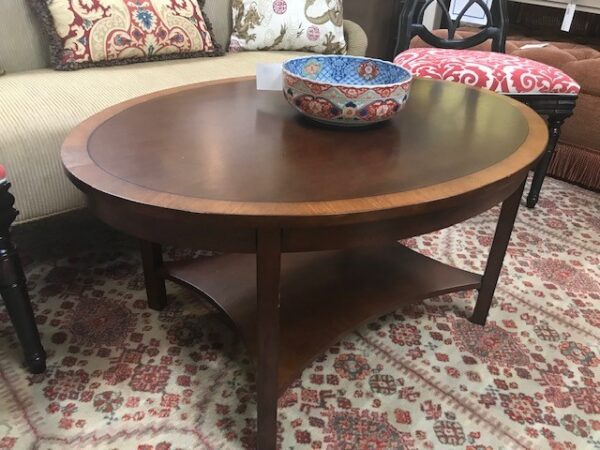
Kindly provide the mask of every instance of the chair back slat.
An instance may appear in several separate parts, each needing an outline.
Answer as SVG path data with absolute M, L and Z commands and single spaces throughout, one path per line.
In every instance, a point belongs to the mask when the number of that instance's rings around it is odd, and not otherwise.
M 492 39 L 492 51 L 504 53 L 508 23 L 507 0 L 493 0 L 491 7 L 483 0 L 468 0 L 454 19 L 449 9 L 450 0 L 406 0 L 400 16 L 396 49 L 395 53 L 397 54 L 409 48 L 413 37 L 418 36 L 429 45 L 440 48 L 459 49 L 470 48 Z M 456 38 L 456 34 L 461 22 L 471 7 L 478 5 L 482 9 L 485 16 L 486 22 L 475 35 L 465 38 Z M 439 7 L 447 25 L 447 37 L 438 37 L 423 25 L 426 9 L 434 3 Z

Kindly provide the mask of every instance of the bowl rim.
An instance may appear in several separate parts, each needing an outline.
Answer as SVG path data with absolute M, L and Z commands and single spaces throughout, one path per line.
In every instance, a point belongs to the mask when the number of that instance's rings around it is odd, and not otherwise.
M 401 65 L 388 61 L 376 58 L 350 55 L 324 54 L 317 54 L 313 55 L 306 55 L 287 59 L 282 64 L 282 72 L 287 75 L 297 78 L 303 81 L 307 81 L 311 83 L 325 84 L 329 84 L 335 87 L 356 88 L 367 88 L 371 89 L 382 88 L 409 83 L 412 83 L 414 76 L 410 71 Z M 318 58 L 316 57 L 333 58 L 340 58 L 355 59 L 367 61 L 375 61 L 396 67 L 402 69 L 409 77 L 405 80 L 391 83 L 372 85 L 339 83 L 319 81 L 295 74 L 286 69 L 285 65 L 292 61 L 304 59 Z

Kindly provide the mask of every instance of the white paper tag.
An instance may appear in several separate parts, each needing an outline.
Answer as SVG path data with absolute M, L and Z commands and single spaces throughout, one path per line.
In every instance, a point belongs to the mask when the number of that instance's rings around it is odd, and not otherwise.
M 576 0 L 570 0 L 566 8 L 561 28 L 561 30 L 565 32 L 569 32 L 573 21 L 574 15 L 576 8 Z
M 548 43 L 542 43 L 538 44 L 528 44 L 524 45 L 519 49 L 526 49 L 539 48 L 543 48 L 548 46 L 550 44 Z
M 487 25 L 487 18 L 482 7 L 474 3 L 464 14 L 461 19 L 461 23 L 465 23 L 477 25 Z M 456 20 L 458 16 L 466 6 L 470 0 L 451 0 L 450 8 L 449 12 L 452 20 Z M 483 0 L 483 1 L 490 9 L 494 0 Z
M 256 76 L 257 90 L 281 91 L 283 86 L 282 79 L 282 63 L 262 63 L 257 65 Z

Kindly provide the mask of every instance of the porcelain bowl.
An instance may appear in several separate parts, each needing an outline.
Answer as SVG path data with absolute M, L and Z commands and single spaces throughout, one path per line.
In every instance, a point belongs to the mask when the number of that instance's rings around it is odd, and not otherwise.
M 340 126 L 362 126 L 388 120 L 401 110 L 407 101 L 413 76 L 405 69 L 389 62 L 370 58 L 334 55 L 317 55 L 296 58 L 286 61 L 283 65 L 283 88 L 284 94 L 289 103 L 306 116 L 317 121 Z

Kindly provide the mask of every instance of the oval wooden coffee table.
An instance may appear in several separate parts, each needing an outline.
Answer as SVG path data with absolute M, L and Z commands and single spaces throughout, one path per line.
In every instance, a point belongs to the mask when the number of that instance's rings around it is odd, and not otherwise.
M 166 304 L 164 280 L 169 279 L 202 293 L 229 318 L 243 337 L 256 364 L 258 399 L 258 447 L 264 450 L 276 447 L 277 397 L 321 351 L 360 324 L 411 302 L 454 291 L 476 289 L 480 291 L 471 321 L 485 324 L 528 172 L 544 150 L 548 137 L 545 122 L 526 106 L 496 94 L 451 83 L 416 80 L 407 107 L 392 121 L 369 129 L 346 129 L 321 127 L 299 116 L 278 92 L 256 92 L 252 78 L 183 87 L 146 96 L 115 106 L 89 119 L 75 129 L 63 145 L 62 158 L 70 180 L 86 194 L 92 211 L 106 223 L 141 239 L 146 286 L 150 307 L 161 310 Z M 482 276 L 447 266 L 397 244 L 397 240 L 444 228 L 479 214 L 503 201 L 503 205 L 485 272 Z M 161 244 L 195 247 L 227 254 L 213 258 L 162 264 Z

